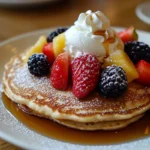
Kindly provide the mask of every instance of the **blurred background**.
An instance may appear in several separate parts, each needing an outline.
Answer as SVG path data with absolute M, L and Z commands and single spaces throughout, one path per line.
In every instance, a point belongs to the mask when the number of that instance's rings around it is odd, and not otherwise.
M 145 23 L 139 19 L 136 15 L 135 10 L 137 6 L 141 3 L 146 2 L 150 2 L 150 0 L 52 0 L 39 0 L 35 4 L 36 0 L 19 0 L 13 3 L 14 0 L 0 0 L 0 42 L 9 38 L 23 33 L 46 28 L 50 28 L 56 26 L 67 26 L 72 25 L 77 18 L 80 13 L 90 9 L 93 11 L 100 10 L 110 19 L 112 26 L 116 26 L 127 27 L 131 25 L 135 26 L 136 28 L 141 30 L 150 31 L 150 25 Z M 42 1 L 44 3 L 39 3 Z M 46 3 L 45 1 L 50 1 Z M 31 5 L 32 1 L 34 3 Z
M 140 30 L 144 30 L 150 32 L 150 24 L 147 24 L 140 20 L 136 15 L 136 9 L 141 3 L 146 2 L 150 2 L 150 0 L 0 0 L 0 42 L 1 42 L 19 34 L 23 34 L 24 33 L 47 28 L 64 26 L 68 26 L 72 25 L 77 18 L 80 13 L 89 10 L 95 11 L 100 10 L 110 19 L 112 26 L 125 27 L 132 25 Z M 0 140 L 0 150 L 18 150 L 20 149 L 2 140 Z M 150 10 L 149 13 L 150 15 Z

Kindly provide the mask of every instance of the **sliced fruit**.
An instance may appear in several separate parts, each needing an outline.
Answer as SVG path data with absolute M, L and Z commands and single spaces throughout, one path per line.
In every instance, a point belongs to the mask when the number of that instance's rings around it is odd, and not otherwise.
M 135 28 L 132 26 L 128 28 L 123 31 L 119 32 L 118 35 L 122 40 L 124 43 L 130 41 L 138 40 L 138 35 Z
M 53 63 L 55 59 L 53 49 L 53 43 L 49 43 L 45 45 L 42 50 L 44 55 L 46 55 L 48 58 L 49 63 L 52 64 Z
M 62 34 L 60 34 L 53 39 L 53 47 L 55 59 L 59 54 L 64 52 L 65 43 L 66 39 L 65 41 L 65 36 L 63 32 Z
M 67 88 L 68 84 L 68 80 L 69 68 L 70 60 L 68 52 L 63 52 L 65 53 L 61 53 L 56 59 L 53 64 L 51 72 L 51 83 L 53 87 L 59 90 L 65 90 Z
M 114 64 L 115 65 L 119 66 L 123 68 L 127 75 L 128 82 L 130 82 L 138 78 L 138 73 L 134 65 L 128 56 L 124 51 L 120 50 L 116 50 L 115 52 L 111 53 L 109 57 L 106 60 L 105 58 L 104 67 L 109 66 Z
M 38 40 L 34 45 L 35 46 L 32 46 L 28 52 L 27 51 L 25 58 L 23 59 L 27 62 L 30 56 L 31 56 L 35 53 L 42 53 L 42 49 L 47 42 L 46 37 L 45 36 L 41 36 Z
M 98 83 L 98 81 L 100 70 L 100 66 L 99 62 L 95 56 L 88 54 L 84 54 L 74 59 L 71 64 L 72 73 L 73 87 L 73 94 L 78 98 L 83 98 L 85 97 L 93 91 Z
M 147 62 L 143 60 L 142 60 L 138 62 L 136 66 L 139 74 L 139 78 L 136 80 L 140 83 L 146 85 L 150 85 L 150 63 Z

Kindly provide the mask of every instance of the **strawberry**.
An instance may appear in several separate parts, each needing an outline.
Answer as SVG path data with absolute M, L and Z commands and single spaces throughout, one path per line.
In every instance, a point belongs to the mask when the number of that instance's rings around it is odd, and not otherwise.
M 99 75 L 100 71 L 100 65 L 98 60 L 95 56 L 88 54 L 83 54 L 73 60 L 71 64 L 72 77 L 73 83 L 73 94 L 78 98 L 83 98 L 87 96 L 88 94 L 94 90 L 98 82 Z
M 53 43 L 48 43 L 47 45 L 46 43 L 42 50 L 43 54 L 47 56 L 48 58 L 49 63 L 52 64 L 53 63 L 55 59 L 53 49 Z
M 147 62 L 143 60 L 142 60 L 138 62 L 136 66 L 139 74 L 139 78 L 137 80 L 138 82 L 144 85 L 150 85 L 150 63 Z
M 59 90 L 64 90 L 66 89 L 68 84 L 68 80 L 69 68 L 70 60 L 68 52 L 63 52 L 65 53 L 62 53 L 59 55 L 58 56 L 54 62 L 52 67 L 51 74 L 51 83 L 53 87 Z
M 131 26 L 131 27 L 128 28 L 118 33 L 118 35 L 122 40 L 124 43 L 129 41 L 133 41 L 138 39 L 138 35 L 135 28 Z

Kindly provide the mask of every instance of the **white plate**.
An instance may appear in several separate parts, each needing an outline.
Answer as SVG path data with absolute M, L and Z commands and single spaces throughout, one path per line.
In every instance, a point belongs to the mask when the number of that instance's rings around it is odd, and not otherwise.
M 141 3 L 141 4 L 137 6 L 136 11 L 137 16 L 144 22 L 148 24 L 150 24 L 150 2 L 143 2 L 145 3 Z
M 1 101 L 0 102 L 0 137 L 5 140 L 11 143 L 26 149 L 45 150 L 51 149 L 56 150 L 128 150 L 148 150 L 150 147 L 150 137 L 148 138 L 143 139 L 131 142 L 114 145 L 110 145 L 106 146 L 105 145 L 101 146 L 80 145 L 76 144 L 67 143 L 60 141 L 59 141 L 45 137 L 33 131 L 32 131 L 26 127 L 7 112 L 3 105 Z M 0 64 L 0 78 L 2 77 L 3 67 L 4 65 L 16 51 L 21 52 L 29 47 L 33 45 L 33 43 L 37 40 L 40 35 L 44 34 L 46 35 L 53 30 L 52 28 L 50 29 L 42 30 L 29 33 L 19 36 L 10 39 L 1 43 L 0 44 L 0 59 L 1 63 Z M 150 46 L 150 33 L 142 31 L 138 31 L 139 36 L 139 40 L 148 43 Z M 118 31 L 122 30 L 120 29 L 122 28 L 114 28 Z M 0 98 L 1 100 L 1 96 L 0 94 Z

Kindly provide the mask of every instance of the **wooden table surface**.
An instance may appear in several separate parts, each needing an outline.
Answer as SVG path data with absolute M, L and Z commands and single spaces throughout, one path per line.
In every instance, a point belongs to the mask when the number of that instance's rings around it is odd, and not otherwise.
M 46 6 L 32 8 L 30 7 L 26 8 L 22 8 L 19 6 L 15 8 L 5 7 L 0 6 L 0 42 L 14 36 L 35 30 L 36 30 L 53 27 L 56 26 L 65 26 L 72 25 L 73 23 L 77 18 L 79 14 L 80 13 L 90 9 L 94 11 L 99 10 L 100 10 L 110 19 L 111 23 L 112 26 L 116 26 L 127 27 L 131 25 L 135 26 L 138 29 L 148 31 L 150 32 L 150 25 L 146 24 L 137 18 L 135 11 L 136 6 L 141 3 L 145 1 L 143 0 L 129 0 L 131 1 L 123 0 L 63 0 L 62 2 L 56 3 L 51 4 L 51 3 L 44 5 Z M 0 140 L 0 150 L 17 150 L 21 149 L 13 145 L 2 140 Z M 150 0 L 144 0 L 146 1 L 150 1 Z

